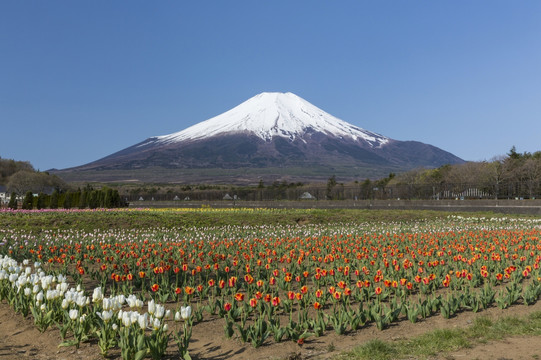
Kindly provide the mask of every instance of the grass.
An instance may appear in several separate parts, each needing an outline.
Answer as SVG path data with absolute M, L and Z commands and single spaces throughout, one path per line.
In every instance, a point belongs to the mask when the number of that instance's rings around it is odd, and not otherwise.
M 125 209 L 109 211 L 59 212 L 35 212 L 31 213 L 17 212 L 0 212 L 0 223 L 4 229 L 17 229 L 34 232 L 62 230 L 70 229 L 87 231 L 111 229 L 177 228 L 181 229 L 197 227 L 277 225 L 292 226 L 310 224 L 322 225 L 344 223 L 355 224 L 378 223 L 407 223 L 445 218 L 451 215 L 490 217 L 517 217 L 517 215 L 505 215 L 488 212 L 471 213 L 424 210 L 389 210 L 355 209 L 250 209 L 237 208 L 228 209 L 196 208 L 192 209 L 155 209 L 151 210 L 137 209 Z
M 323 224 L 348 223 L 358 224 L 370 222 L 401 222 L 420 221 L 449 216 L 450 212 L 395 210 L 328 209 L 218 209 L 206 211 L 202 209 L 170 209 L 166 210 L 101 211 L 85 212 L 0 213 L 0 224 L 7 229 L 19 229 L 35 232 L 46 230 L 58 230 L 73 229 L 89 231 L 96 229 L 137 229 L 166 227 L 171 228 L 209 227 L 230 225 L 235 226 L 242 226 L 247 225 L 258 226 L 263 224 L 270 225 Z
M 495 320 L 489 318 L 485 316 L 478 317 L 470 327 L 463 329 L 441 329 L 432 331 L 411 339 L 395 341 L 383 341 L 378 339 L 370 341 L 350 352 L 344 353 L 337 357 L 341 360 L 365 360 L 372 359 L 376 360 L 407 359 L 412 358 L 427 359 L 439 355 L 472 347 L 476 345 L 500 340 L 512 336 L 541 336 L 541 310 L 524 317 L 510 316 Z

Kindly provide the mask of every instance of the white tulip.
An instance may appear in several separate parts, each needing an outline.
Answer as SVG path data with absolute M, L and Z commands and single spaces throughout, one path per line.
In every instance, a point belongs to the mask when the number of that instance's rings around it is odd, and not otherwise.
M 13 273 L 9 275 L 9 282 L 14 283 L 18 278 L 18 274 L 13 274 Z
M 187 307 L 181 306 L 181 315 L 182 319 L 186 320 L 190 318 L 192 311 L 192 310 L 191 306 L 185 306 Z
M 138 322 L 139 316 L 140 314 L 136 311 L 132 311 L 134 312 L 131 312 L 130 316 L 130 320 L 131 324 L 134 324 Z
M 125 301 L 125 297 L 122 295 L 120 295 L 113 298 L 113 309 L 118 310 L 120 310 L 122 307 Z
M 107 311 L 103 311 L 100 316 L 104 322 L 108 322 L 112 317 L 113 315 L 113 311 L 111 310 Z
M 102 306 L 104 310 L 108 310 L 112 309 L 113 301 L 109 298 L 103 298 L 102 301 Z
M 63 294 L 64 293 L 68 290 L 69 284 L 65 282 L 62 282 L 58 285 L 60 285 L 60 290 Z
M 83 306 L 87 305 L 87 298 L 84 296 L 78 296 L 75 301 L 76 303 L 79 307 L 83 307 Z
M 55 299 L 58 295 L 58 292 L 55 290 L 47 290 L 46 294 L 46 298 L 47 300 L 51 300 Z
M 69 310 L 69 316 L 71 320 L 76 320 L 78 317 L 78 310 L 76 309 L 73 309 Z
M 148 306 L 148 314 L 149 312 L 152 316 L 154 314 L 156 310 L 156 306 L 154 300 L 150 300 L 152 301 L 149 301 Z
M 148 314 L 146 313 L 142 315 L 139 315 L 138 318 L 138 323 L 140 328 L 144 330 L 145 329 L 146 329 L 148 322 Z
M 160 319 L 164 316 L 165 312 L 165 310 L 164 306 L 158 304 L 157 306 L 156 304 L 156 310 L 155 317 L 159 319 Z
M 122 315 L 122 322 L 125 327 L 129 327 L 131 324 L 131 317 L 129 312 L 123 312 Z
M 129 295 L 126 299 L 126 301 L 129 307 L 133 308 L 136 307 L 137 303 L 137 299 L 138 300 L 136 296 L 132 294 L 133 295 Z
M 123 294 L 119 294 L 121 295 L 116 296 L 116 298 L 119 304 L 122 305 L 125 303 L 125 296 Z

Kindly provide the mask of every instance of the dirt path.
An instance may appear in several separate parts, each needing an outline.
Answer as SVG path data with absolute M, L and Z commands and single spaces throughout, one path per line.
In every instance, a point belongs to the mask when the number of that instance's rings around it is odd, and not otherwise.
M 219 319 L 208 320 L 194 326 L 190 352 L 193 359 L 215 359 L 219 360 L 234 359 L 240 360 L 257 359 L 329 359 L 343 351 L 349 350 L 368 341 L 376 338 L 388 341 L 393 341 L 413 337 L 435 329 L 444 328 L 462 328 L 470 326 L 476 316 L 486 315 L 496 319 L 503 316 L 523 316 L 535 311 L 541 311 L 541 301 L 532 306 L 517 305 L 505 310 L 494 308 L 475 314 L 471 312 L 463 312 L 450 319 L 445 319 L 438 315 L 414 324 L 407 321 L 402 321 L 383 331 L 379 331 L 373 326 L 368 326 L 356 332 L 341 336 L 336 335 L 331 329 L 321 338 L 312 337 L 301 347 L 295 343 L 287 341 L 277 344 L 270 340 L 262 347 L 255 349 L 249 344 L 244 344 L 238 340 L 225 339 L 223 328 L 223 320 Z M 31 317 L 24 318 L 20 315 L 13 312 L 6 303 L 0 303 L 0 359 L 63 359 L 67 360 L 90 359 L 102 359 L 96 344 L 84 343 L 79 349 L 58 347 L 61 341 L 58 330 L 54 327 L 41 334 L 35 327 Z M 443 359 L 515 359 L 541 359 L 541 337 L 517 337 L 498 342 L 479 345 L 473 348 L 442 355 L 437 358 Z M 168 359 L 177 359 L 173 341 L 168 350 Z M 120 359 L 117 352 L 112 354 L 112 359 Z
M 473 348 L 451 353 L 444 357 L 446 360 L 476 359 L 483 360 L 491 360 L 495 359 L 502 360 L 522 360 L 541 359 L 541 337 L 530 336 L 532 337 L 516 337 L 507 339 L 503 341 L 480 345 Z

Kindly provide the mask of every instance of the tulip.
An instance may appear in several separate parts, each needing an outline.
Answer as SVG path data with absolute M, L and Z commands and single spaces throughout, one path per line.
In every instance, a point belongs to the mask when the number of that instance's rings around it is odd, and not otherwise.
M 157 318 L 155 318 L 152 324 L 154 330 L 158 330 L 160 328 L 161 324 L 160 320 Z
M 145 330 L 147 326 L 148 322 L 148 313 L 144 313 L 146 314 L 138 315 L 137 321 L 139 326 L 142 330 Z
M 251 298 L 250 301 L 250 305 L 253 309 L 254 308 L 257 306 L 257 299 L 255 298 Z
M 180 313 L 183 320 L 186 320 L 190 318 L 192 311 L 192 310 L 191 306 L 185 306 L 187 307 L 182 306 L 181 308 L 181 312 Z M 225 310 L 228 311 L 230 310 Z
M 164 316 L 165 312 L 165 310 L 164 306 L 158 304 L 157 306 L 156 304 L 156 310 L 154 316 L 159 319 L 160 319 Z
M 155 300 L 152 300 L 148 302 L 148 313 L 152 315 L 155 313 L 156 309 L 156 305 L 154 301 Z
M 69 318 L 72 320 L 76 320 L 78 317 L 78 310 L 76 309 L 73 309 L 69 310 Z
M 103 300 L 104 296 L 101 287 L 98 287 L 94 289 L 92 297 L 92 302 L 100 302 Z

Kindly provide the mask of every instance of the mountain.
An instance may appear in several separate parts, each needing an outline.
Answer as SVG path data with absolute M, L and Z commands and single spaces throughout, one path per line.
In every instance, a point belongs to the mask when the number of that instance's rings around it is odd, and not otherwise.
M 399 141 L 368 131 L 336 118 L 296 95 L 291 93 L 261 93 L 222 114 L 178 132 L 167 135 L 151 137 L 139 143 L 94 162 L 74 168 L 59 171 L 58 175 L 68 178 L 79 178 L 87 176 L 89 180 L 118 180 L 127 178 L 148 181 L 219 182 L 252 183 L 260 180 L 315 181 L 327 180 L 331 175 L 347 179 L 360 179 L 386 176 L 390 172 L 399 172 L 418 167 L 436 167 L 446 164 L 460 164 L 463 160 L 434 146 L 414 141 Z

